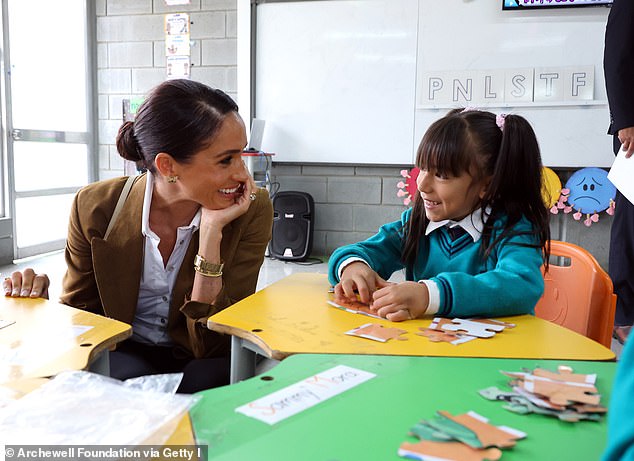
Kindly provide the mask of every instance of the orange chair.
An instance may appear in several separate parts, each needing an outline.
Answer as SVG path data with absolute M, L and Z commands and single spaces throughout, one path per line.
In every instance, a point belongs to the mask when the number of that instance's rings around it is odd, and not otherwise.
M 607 273 L 603 270 L 592 255 L 586 250 L 569 242 L 551 241 L 551 257 L 564 257 L 565 265 L 550 264 L 548 272 L 544 274 L 545 291 L 535 307 L 536 316 L 566 327 L 600 343 L 609 348 L 611 342 L 617 296 L 613 294 L 613 284 Z

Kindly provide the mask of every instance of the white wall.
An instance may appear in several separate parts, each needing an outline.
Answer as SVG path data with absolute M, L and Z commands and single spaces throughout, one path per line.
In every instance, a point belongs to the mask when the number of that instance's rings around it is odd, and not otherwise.
M 168 13 L 186 12 L 190 14 L 191 26 L 191 78 L 223 90 L 236 99 L 237 92 L 237 0 L 191 0 L 190 5 L 166 6 L 164 0 L 96 0 L 97 23 L 99 150 L 99 180 L 123 175 L 124 161 L 116 151 L 115 140 L 118 129 L 122 122 L 122 99 L 143 96 L 146 92 L 166 78 L 165 61 L 164 16 Z

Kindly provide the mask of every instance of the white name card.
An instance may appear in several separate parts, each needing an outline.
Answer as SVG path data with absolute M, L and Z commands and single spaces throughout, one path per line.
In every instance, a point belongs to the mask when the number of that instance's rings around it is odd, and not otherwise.
M 376 376 L 375 374 L 343 365 L 339 365 L 333 368 L 312 376 L 266 396 L 237 408 L 235 411 L 264 422 L 271 425 L 307 409 L 321 402 L 348 390 Z

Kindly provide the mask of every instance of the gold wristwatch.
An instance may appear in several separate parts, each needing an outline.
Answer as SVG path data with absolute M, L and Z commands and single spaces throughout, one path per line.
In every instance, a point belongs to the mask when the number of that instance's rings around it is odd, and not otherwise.
M 197 254 L 194 260 L 194 269 L 199 273 L 204 276 L 211 277 L 218 277 L 222 276 L 223 271 L 224 263 L 217 264 L 211 263 L 201 256 L 202 255 Z

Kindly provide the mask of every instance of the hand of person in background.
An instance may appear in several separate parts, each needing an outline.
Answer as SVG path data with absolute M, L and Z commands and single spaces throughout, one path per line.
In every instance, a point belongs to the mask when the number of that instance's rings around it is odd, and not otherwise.
M 622 144 L 622 150 L 626 151 L 626 158 L 631 157 L 634 152 L 634 126 L 619 130 L 618 135 L 619 140 Z
M 33 269 L 28 268 L 23 271 L 14 271 L 11 276 L 4 279 L 3 285 L 5 296 L 16 297 L 42 298 L 49 299 L 48 289 L 50 285 L 50 280 L 46 274 L 36 274 Z

